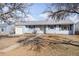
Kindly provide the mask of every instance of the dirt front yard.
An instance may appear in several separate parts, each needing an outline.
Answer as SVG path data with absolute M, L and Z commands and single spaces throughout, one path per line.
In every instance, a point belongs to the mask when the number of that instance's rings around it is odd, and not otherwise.
M 68 42 L 73 41 L 78 41 L 79 43 L 79 35 L 57 35 L 51 34 L 39 35 L 41 36 L 34 39 L 35 40 L 31 40 L 29 41 L 28 39 L 35 36 L 36 35 L 30 34 L 25 34 L 23 35 L 11 37 L 1 37 L 0 40 L 0 49 L 3 49 L 15 44 L 18 43 L 20 44 L 21 42 L 22 41 L 26 43 L 22 43 L 24 44 L 19 47 L 9 51 L 3 52 L 0 51 L 0 55 L 3 56 L 28 56 L 26 55 L 33 56 L 38 56 L 36 55 L 43 56 L 73 56 L 71 55 L 75 56 L 79 56 L 79 46 L 78 46 L 71 44 L 61 44 L 57 42 L 59 42 L 71 40 Z M 55 43 L 53 44 L 51 44 L 51 42 Z M 50 43 L 50 44 L 48 43 L 49 41 Z M 24 39 L 25 41 L 23 41 Z

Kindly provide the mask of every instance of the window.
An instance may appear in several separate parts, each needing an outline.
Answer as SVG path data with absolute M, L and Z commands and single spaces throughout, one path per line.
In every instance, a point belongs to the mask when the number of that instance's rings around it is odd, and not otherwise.
M 35 27 L 33 26 L 29 26 L 29 28 L 33 29 Z
M 47 26 L 51 29 L 54 29 L 56 26 L 51 25 Z
M 26 28 L 31 28 L 29 29 L 35 28 L 35 26 L 31 26 L 30 25 L 26 26 Z
M 60 27 L 62 28 L 60 29 L 65 30 L 69 30 L 69 26 L 64 26 L 66 25 Z

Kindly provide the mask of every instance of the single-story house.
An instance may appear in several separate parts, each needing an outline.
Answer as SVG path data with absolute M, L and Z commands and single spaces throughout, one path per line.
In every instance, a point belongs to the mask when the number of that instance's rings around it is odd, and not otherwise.
M 6 23 L 0 23 L 0 34 L 3 34 L 1 33 L 6 34 L 16 34 L 17 35 L 27 33 L 40 33 L 44 34 L 48 33 L 55 34 L 77 34 L 75 33 L 79 34 L 79 22 L 77 22 L 75 23 L 70 20 L 63 20 L 55 21 L 51 20 L 53 21 L 20 21 L 22 22 L 18 21 L 13 25 L 9 25 Z
M 75 28 L 76 30 L 75 26 L 74 22 L 73 22 L 70 20 L 63 20 L 55 21 L 51 20 L 53 21 L 30 21 L 24 22 L 26 21 L 16 22 L 15 25 L 15 34 L 19 35 L 17 34 L 30 33 L 41 33 L 45 34 L 46 33 L 59 34 L 75 34 Z
M 14 29 L 13 25 L 8 25 L 6 22 L 0 21 L 0 35 L 4 35 L 13 33 L 13 27 Z

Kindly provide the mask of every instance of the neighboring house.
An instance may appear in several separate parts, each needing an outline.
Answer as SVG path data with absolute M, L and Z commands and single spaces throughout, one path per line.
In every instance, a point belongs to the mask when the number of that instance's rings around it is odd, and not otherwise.
M 0 34 L 8 34 L 9 33 L 8 30 L 8 26 L 5 22 L 4 24 L 0 24 Z
M 5 22 L 4 21 L 0 21 L 0 35 L 1 35 L 11 34 L 13 32 L 12 27 L 13 29 L 13 25 L 9 25 Z
M 75 26 L 74 22 L 73 22 L 70 20 L 61 20 L 57 21 L 30 21 L 24 22 L 26 21 L 22 22 L 24 21 L 20 22 L 16 22 L 15 26 L 16 24 L 15 29 L 15 34 L 19 35 L 17 34 L 30 33 L 46 33 L 59 34 L 75 34 L 75 28 L 76 30 Z

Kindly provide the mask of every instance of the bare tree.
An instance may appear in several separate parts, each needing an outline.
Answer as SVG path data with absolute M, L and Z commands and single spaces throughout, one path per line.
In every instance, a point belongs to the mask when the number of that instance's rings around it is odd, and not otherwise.
M 78 16 L 79 12 L 79 3 L 54 3 L 50 4 L 50 5 L 49 9 L 50 7 L 49 11 L 50 13 L 49 17 L 55 18 L 58 19 L 63 19 L 72 14 L 77 14 Z
M 9 18 L 14 18 L 18 17 L 16 13 L 18 11 L 25 15 L 26 15 L 25 9 L 26 10 L 29 8 L 27 7 L 31 5 L 32 4 L 22 3 L 0 3 L 0 18 L 3 20 L 7 20 Z

